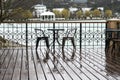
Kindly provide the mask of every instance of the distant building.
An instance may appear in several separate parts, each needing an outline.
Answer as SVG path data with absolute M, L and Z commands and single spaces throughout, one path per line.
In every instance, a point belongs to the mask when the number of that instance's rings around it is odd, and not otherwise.
M 93 8 L 82 8 L 83 13 L 85 13 L 85 11 L 89 11 Z
M 50 21 L 55 20 L 55 14 L 53 12 L 47 11 L 48 12 L 41 13 L 40 16 L 40 20 L 45 21 Z
M 64 8 L 54 8 L 51 10 L 57 10 L 61 12 L 62 12 L 63 9 L 64 11 Z
M 31 8 L 33 8 L 33 15 L 35 18 L 31 20 L 40 20 L 44 21 L 55 20 L 55 14 L 53 12 L 47 11 L 47 7 L 45 5 L 41 4 L 36 4 L 38 5 L 35 5 Z
M 98 7 L 97 9 L 102 10 L 100 11 L 104 11 L 104 7 Z
M 43 13 L 47 11 L 47 9 L 45 5 L 41 4 L 36 4 L 38 5 L 35 5 L 31 8 L 33 8 L 33 16 L 39 18 L 41 13 Z
M 72 14 L 73 13 L 77 11 L 78 9 L 79 8 L 70 7 L 69 10 Z

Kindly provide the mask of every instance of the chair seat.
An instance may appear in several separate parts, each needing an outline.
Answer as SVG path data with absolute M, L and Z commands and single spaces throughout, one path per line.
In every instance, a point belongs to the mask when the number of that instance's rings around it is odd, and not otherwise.
M 50 38 L 48 37 L 36 37 L 39 38 Z
M 62 37 L 65 38 L 75 38 L 73 37 Z

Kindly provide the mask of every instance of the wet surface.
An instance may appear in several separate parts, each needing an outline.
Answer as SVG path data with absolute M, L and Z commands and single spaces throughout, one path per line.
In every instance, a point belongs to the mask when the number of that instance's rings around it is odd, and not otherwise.
M 73 49 L 67 48 L 69 49 L 65 49 L 65 55 L 67 56 L 65 60 L 62 59 L 62 56 L 61 51 L 60 51 L 56 49 L 55 56 L 55 62 L 53 59 L 52 52 L 50 53 L 50 57 L 48 61 L 45 63 L 44 64 L 43 60 L 45 57 L 45 48 L 38 48 L 37 55 L 36 54 L 35 48 L 29 48 L 28 51 L 28 58 L 27 56 L 25 48 L 21 47 L 17 48 L 10 48 L 0 49 L 0 80 L 40 80 L 99 80 L 120 80 L 120 59 L 112 60 L 112 61 L 108 58 L 105 57 L 104 49 L 82 49 L 82 59 L 80 62 L 80 55 L 79 50 L 78 48 L 75 54 L 75 57 L 72 61 L 70 58 L 72 50 Z M 81 66 L 82 64 L 82 68 Z

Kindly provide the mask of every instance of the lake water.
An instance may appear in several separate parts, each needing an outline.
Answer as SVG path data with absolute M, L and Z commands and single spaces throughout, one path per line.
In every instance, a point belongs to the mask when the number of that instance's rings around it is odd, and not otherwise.
M 76 45 L 80 46 L 79 45 L 80 39 L 80 23 L 82 27 L 81 30 L 82 28 L 82 43 L 83 47 L 93 47 L 95 48 L 104 47 L 105 43 L 105 31 L 106 25 L 105 21 L 101 21 L 97 20 L 98 21 L 81 21 L 67 22 L 65 23 L 61 21 L 62 22 L 55 22 L 55 28 L 61 29 L 63 28 L 66 30 L 63 32 L 58 33 L 60 34 L 60 42 L 62 41 L 61 38 L 63 33 L 69 28 L 77 28 L 77 32 L 76 39 L 75 38 Z M 36 23 L 32 22 L 33 23 L 27 23 L 28 24 L 26 25 L 26 23 L 2 23 L 0 25 L 0 36 L 4 37 L 6 39 L 23 44 L 25 45 L 26 43 L 26 28 L 27 25 L 28 36 L 28 44 L 29 46 L 33 46 L 35 45 L 36 37 L 34 29 L 38 28 L 42 29 L 47 33 L 45 34 L 50 36 L 49 40 L 50 40 L 51 43 L 52 41 L 52 32 L 51 32 L 46 29 L 50 28 L 54 28 L 52 27 L 54 26 L 52 22 L 50 23 L 43 23 L 45 22 L 40 23 Z M 69 41 L 65 44 L 67 45 L 71 45 L 71 44 Z M 42 41 L 40 44 L 44 45 L 44 44 Z

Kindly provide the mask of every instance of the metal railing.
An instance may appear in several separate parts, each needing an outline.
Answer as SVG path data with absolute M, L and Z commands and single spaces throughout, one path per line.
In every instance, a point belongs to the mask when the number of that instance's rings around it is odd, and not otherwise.
M 53 38 L 51 31 L 50 33 L 47 29 L 55 28 L 59 29 L 62 28 L 66 30 L 70 28 L 77 28 L 77 35 L 75 37 L 75 42 L 77 47 L 84 48 L 104 48 L 105 46 L 105 35 L 106 21 L 51 21 L 47 22 L 6 22 L 0 23 L 0 35 L 2 38 L 7 40 L 7 43 L 3 45 L 2 43 L 2 46 L 7 46 L 11 47 L 18 46 L 27 46 L 25 47 L 31 46 L 35 46 L 36 40 L 35 32 L 34 29 L 37 28 L 42 29 L 47 33 L 45 34 L 50 36 L 49 40 L 50 40 L 51 43 Z M 62 38 L 61 40 L 62 34 L 64 32 L 60 32 L 60 37 L 59 41 L 62 42 Z M 68 46 L 71 46 L 70 42 L 69 41 L 65 44 Z M 42 46 L 46 45 L 42 42 L 40 42 L 41 46 Z

